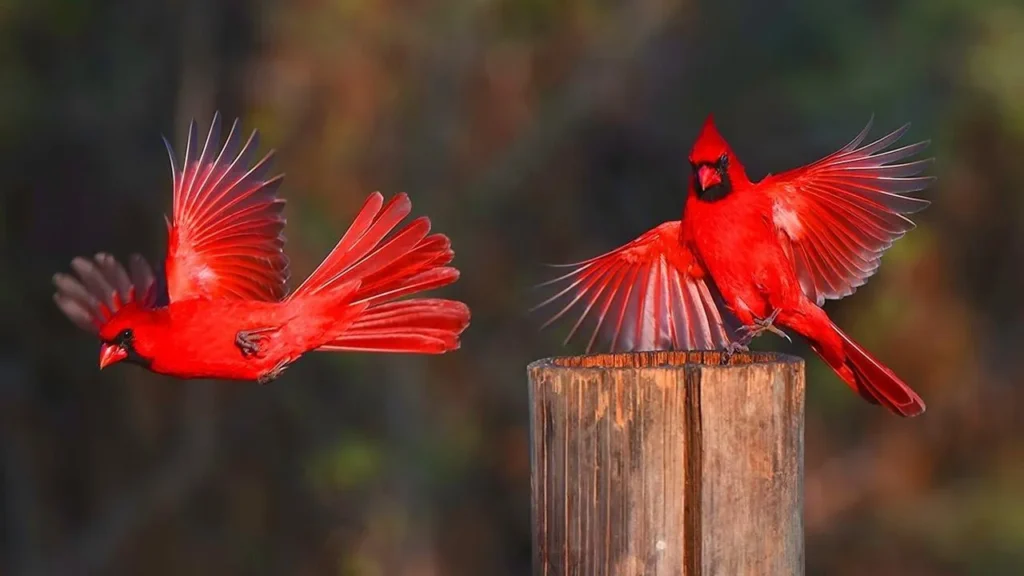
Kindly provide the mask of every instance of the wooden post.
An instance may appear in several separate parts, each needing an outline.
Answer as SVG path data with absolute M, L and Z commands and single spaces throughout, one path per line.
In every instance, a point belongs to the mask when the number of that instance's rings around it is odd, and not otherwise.
M 804 574 L 803 482 L 804 374 L 801 358 L 769 353 L 736 354 L 724 366 L 717 352 L 646 352 L 642 353 L 555 358 L 536 361 L 528 367 L 530 386 L 532 515 L 534 575 L 625 576 L 798 576 Z

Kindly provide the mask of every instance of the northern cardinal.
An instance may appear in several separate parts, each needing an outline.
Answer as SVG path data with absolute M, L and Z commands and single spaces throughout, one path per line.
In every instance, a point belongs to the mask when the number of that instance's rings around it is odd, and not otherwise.
M 544 325 L 549 325 L 579 303 L 584 309 L 566 341 L 570 340 L 586 316 L 596 314 L 596 326 L 587 348 L 588 354 L 599 332 L 607 338 L 613 351 L 672 349 L 723 349 L 730 354 L 746 348 L 752 338 L 767 330 L 786 336 L 777 326 L 788 328 L 808 339 L 812 349 L 852 388 L 869 402 L 883 405 L 901 416 L 914 416 L 926 410 L 921 398 L 891 371 L 837 327 L 821 308 L 825 300 L 849 296 L 877 270 L 883 251 L 915 225 L 903 215 L 923 210 L 930 202 L 906 194 L 923 190 L 934 178 L 919 176 L 931 160 L 903 161 L 928 146 L 923 142 L 888 150 L 906 131 L 909 125 L 863 146 L 872 122 L 848 145 L 812 164 L 752 182 L 709 115 L 688 157 L 692 170 L 682 219 L 666 222 L 616 250 L 570 266 L 571 272 L 544 284 L 568 283 L 538 308 L 565 297 L 570 301 Z
M 390 237 L 386 238 L 412 210 L 407 195 L 399 194 L 386 203 L 380 193 L 371 194 L 348 230 L 323 262 L 297 289 L 287 295 L 288 259 L 283 253 L 284 202 L 275 194 L 284 176 L 265 178 L 273 152 L 251 165 L 259 134 L 255 131 L 242 146 L 237 119 L 219 153 L 220 118 L 217 114 L 205 142 L 197 141 L 196 122 L 191 122 L 184 164 L 176 167 L 174 153 L 166 140 L 173 176 L 173 217 L 167 222 L 169 239 L 163 282 L 158 282 L 149 264 L 137 254 L 130 258 L 131 275 L 110 254 L 97 254 L 94 259 L 76 258 L 71 265 L 77 276 L 56 274 L 54 302 L 76 325 L 100 336 L 100 369 L 124 360 L 145 366 L 152 371 L 181 378 L 213 378 L 270 382 L 302 355 L 311 350 L 440 353 L 459 348 L 459 336 L 470 320 L 469 307 L 458 301 L 429 298 L 399 298 L 456 282 L 460 272 L 447 264 L 454 258 L 447 236 L 431 233 L 427 217 L 416 218 Z

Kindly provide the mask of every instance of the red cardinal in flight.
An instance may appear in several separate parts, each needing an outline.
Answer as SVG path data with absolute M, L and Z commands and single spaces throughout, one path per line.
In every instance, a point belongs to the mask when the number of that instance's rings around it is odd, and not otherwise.
M 571 272 L 545 284 L 568 283 L 561 291 L 537 307 L 568 297 L 569 301 L 545 326 L 580 303 L 584 309 L 568 338 L 591 313 L 597 324 L 587 349 L 588 353 L 598 333 L 605 335 L 613 351 L 668 349 L 724 349 L 730 353 L 745 349 L 752 339 L 767 330 L 788 338 L 777 326 L 788 328 L 808 339 L 812 348 L 852 388 L 869 402 L 883 405 L 901 416 L 914 416 L 926 410 L 922 399 L 890 370 L 836 326 L 821 308 L 825 300 L 849 296 L 877 270 L 883 251 L 915 225 L 904 215 L 923 210 L 930 202 L 907 195 L 925 189 L 934 178 L 919 176 L 931 160 L 904 161 L 929 145 L 923 142 L 888 150 L 907 131 L 908 125 L 878 140 L 862 146 L 871 123 L 848 145 L 815 163 L 752 182 L 709 115 L 688 157 L 693 171 L 681 220 L 666 222 L 616 250 L 571 266 Z
M 220 118 L 216 114 L 205 142 L 197 142 L 196 124 L 192 121 L 183 166 L 177 167 L 169 144 L 173 178 L 173 217 L 168 223 L 169 240 L 163 282 L 158 282 L 148 263 L 136 254 L 130 258 L 130 274 L 109 254 L 97 254 L 94 259 L 77 258 L 71 263 L 76 276 L 56 274 L 55 304 L 79 327 L 97 334 L 101 341 L 100 368 L 125 360 L 146 366 L 152 371 L 181 378 L 213 378 L 269 382 L 305 353 L 313 350 L 424 353 L 438 354 L 459 348 L 459 336 L 469 323 L 470 311 L 462 302 L 431 298 L 399 298 L 456 282 L 460 272 L 448 265 L 454 256 L 447 236 L 429 233 L 430 223 L 426 217 L 418 217 L 387 238 L 412 209 L 407 195 L 399 194 L 386 203 L 378 192 L 370 196 L 341 240 L 305 282 L 287 295 L 288 260 L 283 253 L 284 201 L 275 194 L 284 176 L 266 177 L 273 151 L 251 166 L 251 157 L 258 145 L 256 132 L 241 146 L 237 119 L 219 153 Z

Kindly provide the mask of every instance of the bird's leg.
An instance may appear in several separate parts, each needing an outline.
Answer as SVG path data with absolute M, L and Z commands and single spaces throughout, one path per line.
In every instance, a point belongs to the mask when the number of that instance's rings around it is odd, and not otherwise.
M 722 359 L 722 363 L 727 363 L 731 356 L 739 352 L 745 352 L 749 351 L 748 346 L 752 340 L 766 331 L 768 331 L 780 336 L 791 342 L 791 338 L 774 324 L 781 310 L 776 308 L 768 317 L 762 319 L 754 318 L 753 324 L 741 326 L 737 331 L 740 334 L 738 339 L 729 343 L 726 347 Z
M 274 368 L 258 377 L 257 381 L 259 384 L 264 385 L 278 378 L 285 370 L 289 364 L 289 360 L 285 359 L 280 361 Z
M 781 337 L 790 342 L 792 341 L 789 335 L 773 324 L 782 310 L 776 308 L 768 318 L 757 321 L 761 331 L 766 330 Z
M 781 310 L 776 308 L 768 317 L 761 319 L 755 319 L 753 324 L 740 327 L 738 331 L 745 332 L 744 336 L 740 339 L 744 344 L 748 344 L 756 337 L 767 331 L 771 332 L 791 342 L 791 339 L 784 331 L 773 325 Z
M 243 355 L 247 358 L 255 356 L 258 357 L 262 354 L 262 342 L 268 339 L 267 333 L 277 330 L 277 328 L 268 327 L 248 330 L 243 330 L 236 333 L 235 343 L 240 349 Z

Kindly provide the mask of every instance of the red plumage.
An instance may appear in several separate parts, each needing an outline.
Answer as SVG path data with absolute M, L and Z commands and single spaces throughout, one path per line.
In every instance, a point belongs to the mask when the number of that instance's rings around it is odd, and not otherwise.
M 888 150 L 905 132 L 908 126 L 863 146 L 871 123 L 847 146 L 810 165 L 750 182 L 744 168 L 708 117 L 688 158 L 693 171 L 681 220 L 666 222 L 619 249 L 574 265 L 569 273 L 548 283 L 564 283 L 560 291 L 537 307 L 569 299 L 547 324 L 579 305 L 584 309 L 569 335 L 570 339 L 586 317 L 597 323 L 587 350 L 602 333 L 613 351 L 667 349 L 745 349 L 750 340 L 767 329 L 785 336 L 776 326 L 786 327 L 809 339 L 811 346 L 840 377 L 864 398 L 906 417 L 922 413 L 926 406 L 896 375 L 836 327 L 820 307 L 826 299 L 839 299 L 852 293 L 877 270 L 883 252 L 914 225 L 905 215 L 924 209 L 930 202 L 907 195 L 924 189 L 934 178 L 919 176 L 930 160 L 902 161 L 926 148 L 927 141 Z
M 77 258 L 71 263 L 76 276 L 57 273 L 55 303 L 74 323 L 102 339 L 100 367 L 128 359 L 157 372 L 178 377 L 270 381 L 306 352 L 339 350 L 436 354 L 459 348 L 459 336 L 469 323 L 470 311 L 462 302 L 433 298 L 401 298 L 456 282 L 460 272 L 448 265 L 454 256 L 447 236 L 430 233 L 430 221 L 423 216 L 399 228 L 412 209 L 409 197 L 400 193 L 385 204 L 382 194 L 372 193 L 341 240 L 311 276 L 291 294 L 287 294 L 288 260 L 283 252 L 284 201 L 275 194 L 284 176 L 265 178 L 273 152 L 250 166 L 257 143 L 256 131 L 241 147 L 237 120 L 218 153 L 220 120 L 217 114 L 201 150 L 194 121 L 191 125 L 184 162 L 177 167 L 170 146 L 174 196 L 164 283 L 160 283 L 147 262 L 135 254 L 130 261 L 130 275 L 110 254 L 97 254 L 94 259 Z

